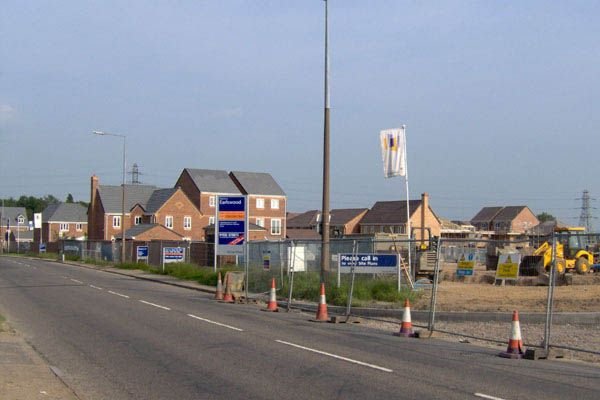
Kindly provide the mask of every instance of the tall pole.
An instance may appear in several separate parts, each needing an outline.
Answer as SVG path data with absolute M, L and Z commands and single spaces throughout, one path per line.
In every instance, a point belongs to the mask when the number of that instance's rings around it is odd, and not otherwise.
M 125 204 L 126 164 L 126 136 L 121 134 L 117 134 L 100 131 L 93 131 L 92 133 L 96 135 L 106 136 L 110 136 L 119 137 L 123 139 L 122 162 L 122 185 L 121 220 L 121 225 L 120 223 L 121 231 L 122 242 L 121 251 L 121 263 L 125 263 Z
M 321 264 L 321 282 L 325 282 L 325 276 L 329 269 L 330 258 L 329 237 L 329 208 L 330 204 L 329 187 L 329 176 L 330 168 L 329 164 L 330 142 L 330 132 L 329 128 L 330 114 L 329 84 L 328 80 L 329 76 L 328 41 L 328 2 L 325 0 L 325 51 L 324 98 L 324 135 L 323 158 L 323 186 L 322 209 L 322 227 L 321 231 L 322 239 Z

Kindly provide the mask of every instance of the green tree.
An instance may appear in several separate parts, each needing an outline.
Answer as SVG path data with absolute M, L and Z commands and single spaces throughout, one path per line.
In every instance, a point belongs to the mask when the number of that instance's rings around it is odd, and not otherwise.
M 539 214 L 536 216 L 540 222 L 541 223 L 549 221 L 556 221 L 556 218 L 552 215 L 546 212 L 541 212 L 543 213 Z
M 74 201 L 73 197 L 71 193 L 70 192 L 67 196 L 66 201 L 66 203 L 74 203 Z

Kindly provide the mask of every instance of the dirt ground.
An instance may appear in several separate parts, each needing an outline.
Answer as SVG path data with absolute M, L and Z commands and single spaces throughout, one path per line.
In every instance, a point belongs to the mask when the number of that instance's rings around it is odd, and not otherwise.
M 507 283 L 503 286 L 493 284 L 494 279 L 491 272 L 479 271 L 474 278 L 469 278 L 461 280 L 449 272 L 444 275 L 438 289 L 436 307 L 437 311 L 499 311 L 503 312 L 515 310 L 522 312 L 544 312 L 547 306 L 548 286 L 527 286 L 523 284 L 536 284 L 537 279 L 522 279 L 518 286 Z M 600 272 L 583 276 L 573 276 L 571 284 L 554 287 L 554 299 L 553 306 L 555 312 L 600 312 Z M 429 309 L 430 295 L 429 289 L 424 289 L 424 295 L 413 305 L 413 309 Z

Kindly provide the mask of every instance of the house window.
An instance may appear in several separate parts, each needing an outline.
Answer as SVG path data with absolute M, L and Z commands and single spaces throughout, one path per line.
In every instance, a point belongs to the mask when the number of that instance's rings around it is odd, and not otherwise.
M 184 216 L 183 222 L 183 226 L 184 230 L 191 230 L 192 224 L 192 220 L 191 216 Z
M 271 202 L 271 209 L 279 209 L 279 199 L 271 199 L 270 204 Z
M 257 225 L 264 228 L 265 224 L 264 218 L 256 218 L 256 225 Z
M 257 198 L 256 201 L 256 208 L 259 209 L 264 209 L 264 198 Z
M 60 223 L 59 228 L 60 231 L 62 232 L 69 231 L 69 224 L 67 223 Z
M 83 224 L 81 223 L 76 223 L 76 230 L 78 231 L 82 231 L 83 229 Z
M 216 196 L 210 196 L 209 199 L 209 207 L 215 207 L 216 203 Z
M 165 226 L 170 229 L 173 229 L 173 216 L 166 216 L 165 219 Z
M 113 228 L 120 228 L 121 226 L 121 216 L 113 216 L 113 220 L 112 224 Z
M 274 235 L 281 235 L 281 219 L 271 219 L 271 234 Z
M 138 225 L 142 224 L 142 216 L 135 216 L 134 223 L 136 225 Z
M 210 217 L 209 218 L 209 225 L 214 225 L 215 223 L 215 218 L 216 217 L 212 216 Z

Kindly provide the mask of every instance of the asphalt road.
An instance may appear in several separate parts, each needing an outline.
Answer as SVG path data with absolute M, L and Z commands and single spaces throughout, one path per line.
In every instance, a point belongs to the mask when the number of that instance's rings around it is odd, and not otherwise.
M 308 322 L 312 315 L 297 313 L 265 313 L 256 305 L 234 305 L 214 302 L 208 294 L 85 268 L 37 260 L 0 257 L 0 310 L 82 399 L 392 399 L 566 399 L 597 399 L 600 392 L 600 368 L 588 364 L 546 360 L 540 361 L 499 359 L 494 350 L 470 345 L 427 339 L 400 338 L 353 324 L 327 324 Z

